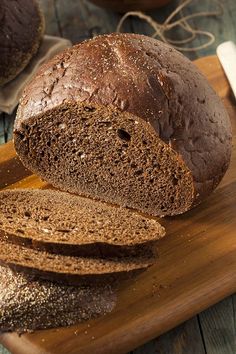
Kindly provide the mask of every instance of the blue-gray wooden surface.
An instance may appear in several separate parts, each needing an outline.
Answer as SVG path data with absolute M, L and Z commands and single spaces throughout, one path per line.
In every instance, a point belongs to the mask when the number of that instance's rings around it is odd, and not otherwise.
M 236 295 L 228 298 L 181 325 L 158 338 L 133 351 L 134 354 L 228 354 L 236 354 Z M 121 15 L 97 7 L 84 0 L 39 0 L 42 6 L 46 19 L 46 33 L 53 35 L 62 36 L 70 39 L 73 44 L 97 34 L 107 33 L 114 31 Z M 199 20 L 195 19 L 192 24 L 199 28 L 210 31 L 215 34 L 216 38 L 215 42 L 211 47 L 197 52 L 189 53 L 185 53 L 191 60 L 203 56 L 215 54 L 216 46 L 220 43 L 226 40 L 234 40 L 236 43 L 236 0 L 220 0 L 224 7 L 224 13 L 222 17 L 207 18 Z M 12 135 L 12 126 L 14 121 L 15 113 L 10 116 L 3 114 L 0 117 L 0 144 L 10 140 Z M 153 30 L 141 20 L 130 18 L 125 25 L 125 31 L 141 33 L 151 35 Z M 216 2 L 212 0 L 196 0 L 186 9 L 185 13 L 187 14 L 205 9 L 209 10 L 214 8 Z M 159 21 L 163 21 L 167 16 L 175 7 L 178 1 L 172 1 L 172 3 L 164 8 L 152 12 L 149 14 Z M 192 44 L 199 45 L 203 42 L 203 38 L 199 38 Z M 8 353 L 4 348 L 0 346 L 0 354 L 4 354 Z M 182 36 L 181 30 L 175 31 L 174 36 Z

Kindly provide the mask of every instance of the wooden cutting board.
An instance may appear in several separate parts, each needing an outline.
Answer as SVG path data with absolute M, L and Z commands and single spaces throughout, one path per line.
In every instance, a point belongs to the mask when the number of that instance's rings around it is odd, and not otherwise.
M 88 354 L 105 354 L 125 353 L 161 334 L 236 291 L 236 132 L 236 106 L 231 95 L 227 81 L 216 57 L 207 57 L 196 61 L 197 66 L 208 78 L 211 84 L 222 98 L 231 117 L 234 135 L 232 160 L 229 170 L 217 190 L 200 206 L 182 216 L 162 219 L 162 223 L 166 226 L 168 236 L 160 242 L 159 249 L 160 256 L 157 264 L 141 275 L 134 281 L 128 281 L 120 285 L 117 305 L 113 312 L 99 319 L 75 326 L 67 328 L 38 331 L 32 334 L 26 334 L 19 337 L 16 333 L 0 335 L 0 342 L 13 353 L 30 354 L 48 353 L 65 354 L 79 353 Z M 24 169 L 16 157 L 13 147 L 11 142 L 0 148 L 0 188 L 26 188 L 47 188 L 47 185 Z

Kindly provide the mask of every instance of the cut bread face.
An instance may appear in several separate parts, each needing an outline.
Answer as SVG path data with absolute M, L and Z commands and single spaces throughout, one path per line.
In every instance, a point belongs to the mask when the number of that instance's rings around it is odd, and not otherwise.
M 42 279 L 46 279 L 52 281 L 59 282 L 70 285 L 75 285 L 97 283 L 101 283 L 120 279 L 124 279 L 137 274 L 151 265 L 155 262 L 156 258 L 155 256 L 150 254 L 148 255 L 137 257 L 128 257 L 120 259 L 116 258 L 105 259 L 99 258 L 77 257 L 73 257 L 53 254 L 28 248 L 3 241 L 0 241 L 0 262 L 2 266 L 6 266 L 16 271 L 38 276 Z
M 192 174 L 178 154 L 167 144 L 159 138 L 151 125 L 138 117 L 126 112 L 121 112 L 113 107 L 97 106 L 72 102 L 68 102 L 22 122 L 14 131 L 15 147 L 25 166 L 59 189 L 135 209 L 154 216 L 176 215 L 187 211 L 193 203 L 195 191 Z
M 7 267 L 0 267 L 0 331 L 15 331 L 19 333 L 40 329 L 72 325 L 104 315 L 112 311 L 116 303 L 116 289 L 108 285 L 91 284 L 87 286 L 80 285 L 75 287 L 71 286 L 67 286 L 51 282 L 37 279 L 33 276 L 26 275 L 22 273 L 18 273 L 13 271 Z
M 14 190 L 8 190 L 0 192 L 0 239 L 29 248 L 44 250 L 53 253 L 68 255 L 87 257 L 111 257 L 140 256 L 154 252 L 156 242 L 165 235 L 165 230 L 156 220 L 145 217 L 131 210 L 109 205 L 101 202 L 54 190 L 41 190 L 18 189 Z

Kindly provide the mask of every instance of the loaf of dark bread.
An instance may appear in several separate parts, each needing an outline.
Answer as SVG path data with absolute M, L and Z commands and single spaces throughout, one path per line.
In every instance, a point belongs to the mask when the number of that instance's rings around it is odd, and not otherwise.
M 41 40 L 44 29 L 44 23 L 43 16 L 36 1 L 37 0 L 1 0 L 0 3 L 0 87 L 16 77 L 26 66 L 37 51 Z
M 112 257 L 116 256 L 120 257 L 150 254 L 153 247 L 158 240 L 165 235 L 165 229 L 155 220 L 146 218 L 128 209 L 108 205 L 104 203 L 58 191 L 52 190 L 37 190 L 18 189 L 14 190 L 8 190 L 0 192 L 0 238 L 28 247 L 47 251 L 59 254 L 87 257 Z
M 100 316 L 112 311 L 116 303 L 116 297 L 115 290 L 109 285 L 92 285 L 72 287 L 35 279 L 36 277 L 14 272 L 8 268 L 0 267 L 0 331 L 12 331 L 23 332 L 54 327 L 74 325 L 74 324 Z
M 132 34 L 111 34 L 97 37 L 76 46 L 57 56 L 42 68 L 26 89 L 21 100 L 14 129 L 15 148 L 24 165 L 58 188 L 71 192 L 134 208 L 149 214 L 162 216 L 183 213 L 199 203 L 215 189 L 228 167 L 231 153 L 231 127 L 229 118 L 220 99 L 209 85 L 206 79 L 188 59 L 168 45 L 148 37 Z

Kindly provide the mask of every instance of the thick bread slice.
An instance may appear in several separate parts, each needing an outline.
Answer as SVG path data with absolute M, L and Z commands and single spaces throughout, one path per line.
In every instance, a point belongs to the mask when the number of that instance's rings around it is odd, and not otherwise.
M 6 267 L 0 267 L 0 331 L 11 331 L 24 332 L 28 330 L 32 330 L 71 325 L 100 316 L 112 311 L 116 303 L 116 295 L 115 290 L 109 285 L 95 285 L 79 286 L 75 287 L 56 284 L 48 281 L 38 280 L 33 276 L 17 273 Z
M 157 240 L 165 235 L 164 228 L 155 220 L 143 217 L 143 216 L 128 209 L 111 206 L 104 203 L 58 191 L 52 190 L 12 190 L 0 192 L 0 239 L 4 238 L 11 242 L 20 244 L 26 247 L 39 249 L 59 254 L 83 256 L 128 256 L 146 254 Z
M 182 213 L 199 203 L 215 189 L 229 166 L 232 136 L 230 120 L 220 99 L 215 93 L 193 63 L 170 46 L 164 43 L 143 35 L 114 33 L 108 35 L 98 36 L 73 47 L 60 54 L 44 65 L 26 88 L 20 102 L 14 129 L 15 148 L 25 166 L 59 189 L 130 207 L 155 216 L 174 215 Z
M 154 263 L 156 259 L 155 255 L 151 253 L 140 257 L 112 258 L 109 259 L 81 257 L 73 257 L 58 255 L 26 248 L 22 246 L 12 244 L 8 242 L 0 241 L 0 264 L 3 266 L 8 266 L 14 270 L 36 275 L 44 279 L 61 282 L 64 284 L 74 285 L 91 282 L 106 282 L 112 280 L 126 278 L 139 272 L 140 271 L 145 269 Z

